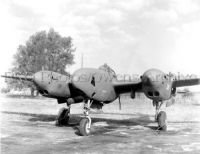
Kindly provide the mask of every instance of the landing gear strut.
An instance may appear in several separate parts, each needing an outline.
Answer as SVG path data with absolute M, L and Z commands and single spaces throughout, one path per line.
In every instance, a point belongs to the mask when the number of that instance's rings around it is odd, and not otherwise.
M 84 136 L 88 136 L 91 132 L 91 123 L 92 121 L 90 115 L 89 117 L 89 113 L 90 107 L 93 101 L 88 100 L 88 101 L 84 103 L 84 113 L 85 117 L 80 121 L 79 129 L 80 135 Z
M 56 126 L 58 126 L 67 125 L 69 120 L 70 106 L 69 104 L 69 108 L 64 108 L 64 107 L 60 109 L 58 115 L 56 119 Z
M 167 123 L 166 122 L 167 116 L 165 111 L 160 111 L 161 106 L 162 108 L 163 102 L 164 101 L 159 102 L 155 102 L 154 100 L 153 105 L 156 106 L 155 120 L 158 124 L 158 130 L 161 130 L 166 131 L 167 129 Z
M 166 119 L 167 117 L 166 112 L 162 111 L 160 111 L 157 118 L 158 120 L 158 130 L 166 131 L 167 129 Z

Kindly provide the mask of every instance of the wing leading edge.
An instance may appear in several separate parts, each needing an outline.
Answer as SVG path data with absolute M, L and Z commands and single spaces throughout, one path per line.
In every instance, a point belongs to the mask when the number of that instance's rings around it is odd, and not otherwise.
M 176 88 L 177 87 L 192 86 L 196 85 L 200 85 L 200 78 L 195 78 L 193 79 L 176 80 L 174 82 L 173 80 L 172 87 Z
M 114 90 L 115 88 L 116 93 L 120 94 L 123 93 L 127 93 L 132 91 L 137 92 L 141 92 L 142 90 L 142 82 L 140 81 L 136 81 L 132 82 L 113 82 Z
M 134 91 L 135 92 L 142 92 L 142 81 L 125 82 L 119 82 L 115 81 L 117 82 L 113 82 L 114 90 L 115 88 L 116 93 L 120 94 L 122 93 L 126 93 Z M 200 78 L 196 78 L 194 79 L 188 79 L 180 80 L 176 80 L 172 82 L 172 87 L 175 88 L 187 86 L 191 86 L 200 85 Z

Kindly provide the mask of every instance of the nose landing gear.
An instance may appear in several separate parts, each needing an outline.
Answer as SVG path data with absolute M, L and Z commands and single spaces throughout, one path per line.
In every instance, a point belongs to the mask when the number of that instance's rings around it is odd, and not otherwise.
M 158 130 L 167 131 L 167 126 L 166 121 L 167 115 L 166 117 L 166 112 L 162 111 L 160 111 L 157 118 L 158 126 Z
M 80 135 L 84 136 L 88 136 L 91 132 L 91 119 L 89 118 L 83 118 L 80 122 L 79 130 L 80 134 Z
M 90 106 L 92 105 L 93 101 L 94 100 L 89 100 L 84 102 L 84 113 L 85 117 L 80 121 L 79 125 L 79 129 L 80 135 L 85 136 L 86 136 L 90 135 L 91 131 L 91 123 L 92 121 L 90 116 L 89 115 Z M 68 105 L 68 108 L 64 108 L 64 107 L 60 109 L 58 115 L 56 119 L 56 126 L 60 126 L 69 124 L 69 120 L 70 108 L 72 106 Z
M 90 107 L 93 101 L 88 100 L 84 105 L 84 113 L 85 117 L 80 121 L 79 128 L 80 135 L 85 136 L 86 136 L 90 135 L 91 131 L 91 123 L 92 121 L 90 115 L 89 117 L 89 113 Z
M 160 111 L 161 106 L 162 108 L 163 102 L 164 101 L 159 102 L 155 102 L 154 100 L 153 105 L 156 106 L 155 120 L 158 124 L 158 129 L 157 130 L 167 131 L 167 115 L 165 111 Z

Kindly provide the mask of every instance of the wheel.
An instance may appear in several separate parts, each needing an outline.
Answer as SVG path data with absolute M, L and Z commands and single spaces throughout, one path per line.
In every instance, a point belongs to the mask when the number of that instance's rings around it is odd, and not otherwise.
M 158 122 L 158 129 L 161 130 L 166 131 L 167 129 L 166 121 L 167 115 L 166 117 L 166 112 L 162 111 L 158 114 L 157 118 Z
M 56 120 L 56 124 L 57 126 L 64 125 L 68 124 L 69 118 L 69 109 L 63 107 L 63 108 L 60 109 Z
M 80 135 L 84 136 L 88 136 L 90 134 L 91 130 L 90 125 L 91 125 L 88 118 L 83 118 L 80 122 L 79 130 L 80 134 Z

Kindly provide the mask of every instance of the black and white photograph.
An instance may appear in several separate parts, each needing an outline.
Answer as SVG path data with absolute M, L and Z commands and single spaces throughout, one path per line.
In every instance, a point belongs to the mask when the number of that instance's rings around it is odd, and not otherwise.
M 194 0 L 0 0 L 0 47 L 1 51 L 0 60 L 0 154 L 7 154 L 180 154 L 200 154 L 200 148 L 200 21 L 200 0 Z

